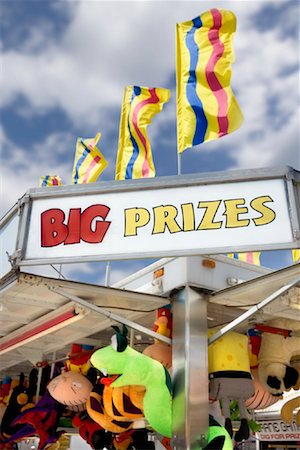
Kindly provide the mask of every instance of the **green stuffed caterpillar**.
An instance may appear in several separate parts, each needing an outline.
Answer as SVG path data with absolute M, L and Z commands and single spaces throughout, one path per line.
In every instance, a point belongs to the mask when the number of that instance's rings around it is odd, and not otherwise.
M 172 433 L 171 412 L 171 380 L 169 374 L 162 364 L 155 360 L 138 352 L 127 346 L 126 333 L 126 326 L 122 334 L 117 327 L 113 327 L 116 331 L 116 339 L 112 339 L 114 346 L 108 346 L 96 351 L 91 358 L 92 365 L 102 372 L 105 372 L 110 375 L 119 375 L 117 379 L 111 384 L 111 387 L 117 387 L 137 385 L 144 386 L 146 389 L 143 402 L 143 413 L 149 424 L 154 430 L 166 437 L 171 437 Z

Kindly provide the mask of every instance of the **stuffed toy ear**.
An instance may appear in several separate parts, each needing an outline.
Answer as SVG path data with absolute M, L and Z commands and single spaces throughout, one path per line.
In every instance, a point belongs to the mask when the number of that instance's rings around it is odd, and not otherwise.
M 128 331 L 127 327 L 124 325 L 121 333 L 119 326 L 112 326 L 116 333 L 112 338 L 112 347 L 118 352 L 123 352 L 126 348 L 128 343 L 127 340 Z

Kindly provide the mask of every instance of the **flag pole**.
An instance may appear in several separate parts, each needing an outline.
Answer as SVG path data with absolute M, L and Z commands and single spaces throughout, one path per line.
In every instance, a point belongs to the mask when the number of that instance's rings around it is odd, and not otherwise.
M 105 281 L 105 285 L 107 288 L 110 284 L 110 279 L 111 265 L 110 261 L 107 261 L 106 264 Z
M 179 153 L 177 153 L 177 175 L 181 175 L 181 154 Z

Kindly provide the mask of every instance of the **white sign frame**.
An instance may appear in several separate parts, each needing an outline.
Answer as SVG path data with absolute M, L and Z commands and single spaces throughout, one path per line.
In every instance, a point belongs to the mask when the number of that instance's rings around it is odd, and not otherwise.
M 16 255 L 19 265 L 28 265 L 81 262 L 196 255 L 295 248 L 299 247 L 300 228 L 299 223 L 299 197 L 300 173 L 291 168 L 274 168 L 270 169 L 245 170 L 160 178 L 105 182 L 80 185 L 30 189 L 21 200 L 22 209 Z M 80 221 L 82 230 L 90 228 L 94 232 L 101 221 L 110 222 L 102 242 L 90 243 L 86 234 L 82 237 L 76 226 Z M 67 238 L 58 244 L 42 236 L 42 229 L 53 237 L 57 232 L 51 222 L 60 223 Z M 94 205 L 101 205 L 107 208 L 101 220 L 92 218 Z M 60 210 L 60 218 L 50 216 Z

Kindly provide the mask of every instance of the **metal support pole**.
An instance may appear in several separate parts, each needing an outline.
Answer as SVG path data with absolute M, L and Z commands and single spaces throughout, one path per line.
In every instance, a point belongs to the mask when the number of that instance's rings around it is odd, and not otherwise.
M 105 286 L 109 286 L 110 284 L 111 265 L 111 262 L 109 261 L 107 261 L 106 263 L 105 280 L 104 286 L 105 284 Z
M 50 381 L 53 378 L 55 366 L 56 352 L 55 350 L 53 353 L 51 366 L 50 377 Z
M 145 334 L 168 344 L 171 344 L 171 339 L 167 337 L 153 331 L 128 319 L 122 317 L 118 315 L 106 310 L 105 308 L 99 307 L 89 302 L 69 293 L 61 288 L 50 287 L 49 285 L 49 289 L 51 289 L 63 296 L 74 302 L 79 304 L 99 314 L 103 315 L 112 320 L 118 322 Z M 147 311 L 144 312 L 147 313 Z
M 227 333 L 235 328 L 244 321 L 252 316 L 258 311 L 262 309 L 278 298 L 281 295 L 300 282 L 300 277 L 298 277 L 288 284 L 282 287 L 256 305 L 251 308 L 243 314 L 225 326 L 212 336 L 208 340 L 209 345 L 211 344 Z
M 36 398 L 35 403 L 36 405 L 39 399 L 40 390 L 42 375 L 43 368 L 41 367 L 42 366 L 38 367 L 38 377 L 37 381 Z
M 172 304 L 173 322 L 173 359 L 172 364 L 173 386 L 173 434 L 172 445 L 174 450 L 189 450 L 200 448 L 205 445 L 205 435 L 208 429 L 208 373 L 207 350 L 207 296 L 199 293 L 187 286 L 174 296 Z

